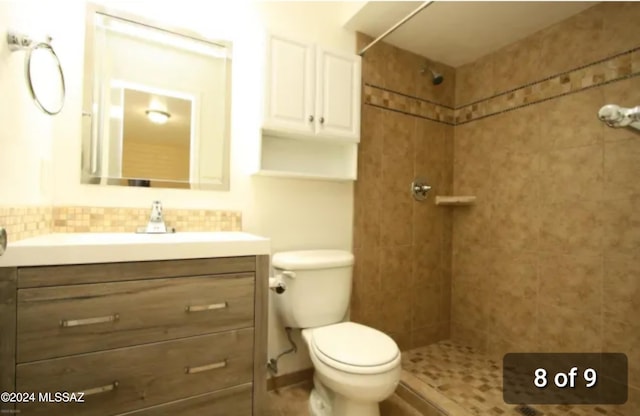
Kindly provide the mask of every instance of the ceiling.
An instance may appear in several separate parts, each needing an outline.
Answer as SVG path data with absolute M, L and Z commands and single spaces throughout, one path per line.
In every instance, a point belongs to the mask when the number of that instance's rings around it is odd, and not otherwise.
M 540 2 L 518 1 L 438 1 L 431 4 L 383 40 L 393 45 L 454 67 L 474 61 L 479 58 L 597 4 L 596 2 L 574 2 L 554 1 Z M 422 2 L 369 1 L 349 19 L 345 25 L 347 29 L 362 32 L 375 38 L 391 27 L 418 7 Z

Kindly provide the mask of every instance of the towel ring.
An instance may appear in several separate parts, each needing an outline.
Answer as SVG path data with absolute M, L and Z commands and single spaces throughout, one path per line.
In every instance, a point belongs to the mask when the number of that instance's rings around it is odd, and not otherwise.
M 51 37 L 48 37 L 46 41 L 36 42 L 27 36 L 12 32 L 7 33 L 7 40 L 10 51 L 26 50 L 25 61 L 25 77 L 30 95 L 37 107 L 47 114 L 52 115 L 58 114 L 63 109 L 66 93 L 66 88 L 63 70 L 60 61 L 51 44 Z M 31 75 L 32 69 L 32 57 L 34 52 L 41 49 L 48 50 L 55 62 L 60 78 L 60 84 L 61 90 L 59 94 L 59 106 L 51 106 L 44 103 L 42 97 L 38 94 Z

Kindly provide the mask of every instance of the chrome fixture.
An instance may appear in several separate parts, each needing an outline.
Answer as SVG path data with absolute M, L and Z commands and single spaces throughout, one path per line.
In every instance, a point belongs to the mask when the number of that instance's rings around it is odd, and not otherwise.
M 411 19 L 421 11 L 433 3 L 433 1 L 426 1 L 419 6 L 413 11 L 404 18 L 390 28 L 367 45 L 357 53 L 362 57 L 368 49 L 369 49 L 384 38 L 393 32 L 405 23 Z
M 29 92 L 37 107 L 48 115 L 54 115 L 59 113 L 64 106 L 66 90 L 63 70 L 60 61 L 51 44 L 52 38 L 48 36 L 44 41 L 34 41 L 29 36 L 10 31 L 7 34 L 7 41 L 10 52 L 26 50 L 25 61 L 25 76 Z M 50 76 L 46 76 L 43 80 L 43 70 L 36 67 L 46 65 L 51 66 L 52 70 L 57 72 L 54 76 L 55 80 Z M 56 83 L 59 87 L 59 91 L 55 91 Z
M 613 104 L 607 104 L 600 109 L 598 113 L 598 118 L 607 124 L 607 126 L 615 128 L 626 127 L 631 127 L 640 130 L 640 105 L 633 108 L 626 108 Z
M 442 83 L 444 79 L 443 75 L 440 73 L 428 67 L 426 63 L 421 67 L 420 72 L 421 74 L 425 74 L 427 71 L 431 73 L 433 86 L 434 85 L 438 85 Z
M 429 191 L 433 188 L 427 184 L 425 179 L 421 177 L 416 177 L 411 184 L 411 192 L 415 200 L 420 201 L 425 200 Z
M 0 228 L 0 256 L 2 256 L 6 250 L 7 246 L 7 233 L 5 229 L 1 227 Z
M 163 217 L 162 210 L 162 206 L 161 201 L 156 200 L 152 202 L 150 217 L 147 226 L 144 228 L 140 228 L 135 232 L 140 233 L 156 234 L 169 233 L 175 233 L 175 228 L 170 227 L 166 227 Z

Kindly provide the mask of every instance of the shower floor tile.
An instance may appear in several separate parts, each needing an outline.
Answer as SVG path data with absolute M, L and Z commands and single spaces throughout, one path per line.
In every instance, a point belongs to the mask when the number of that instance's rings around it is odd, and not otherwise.
M 503 402 L 502 389 L 502 362 L 494 360 L 466 346 L 448 340 L 403 352 L 402 361 L 402 383 L 450 416 L 522 416 L 522 413 L 515 411 L 516 405 L 510 405 Z M 531 405 L 543 416 L 640 416 L 635 406 L 573 405 Z

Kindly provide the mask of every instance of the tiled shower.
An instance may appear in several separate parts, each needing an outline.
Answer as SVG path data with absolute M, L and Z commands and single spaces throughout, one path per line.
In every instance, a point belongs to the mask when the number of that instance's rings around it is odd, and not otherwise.
M 602 407 L 603 414 L 640 415 L 640 134 L 630 129 L 611 129 L 597 119 L 597 112 L 605 103 L 640 106 L 640 2 L 610 2 L 595 4 L 581 13 L 461 67 L 452 68 L 384 43 L 375 46 L 363 58 L 362 134 L 355 197 L 354 251 L 356 258 L 351 318 L 392 334 L 403 351 L 414 351 L 450 339 L 455 348 L 467 348 L 498 363 L 505 352 L 625 352 L 629 361 L 629 399 L 626 405 Z M 435 206 L 434 195 L 475 195 L 476 203 L 468 208 Z M 413 201 L 408 188 L 416 175 L 425 176 L 433 188 L 427 201 Z M 420 70 L 426 63 L 444 74 L 444 83 L 435 86 Z M 359 34 L 359 48 L 371 39 Z

